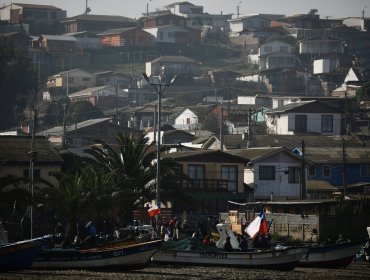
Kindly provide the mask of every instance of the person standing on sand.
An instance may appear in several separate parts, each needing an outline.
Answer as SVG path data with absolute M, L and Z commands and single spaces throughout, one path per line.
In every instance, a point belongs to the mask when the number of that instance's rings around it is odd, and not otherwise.
M 233 250 L 231 243 L 231 239 L 228 235 L 226 238 L 226 239 L 223 244 L 223 250 L 227 252 L 232 252 Z
M 177 218 L 175 218 L 175 232 L 174 239 L 178 240 L 180 239 L 180 235 L 181 223 L 179 219 Z

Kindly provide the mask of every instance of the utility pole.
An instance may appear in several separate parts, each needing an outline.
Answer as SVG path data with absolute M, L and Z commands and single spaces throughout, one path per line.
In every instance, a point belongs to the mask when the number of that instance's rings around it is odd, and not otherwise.
M 252 110 L 253 109 L 249 108 L 248 117 L 248 133 L 247 144 L 247 148 L 249 148 L 250 144 L 251 139 L 252 141 L 252 136 L 251 121 L 251 116 Z
M 229 114 L 230 116 L 230 87 L 228 87 L 228 106 L 227 110 L 228 108 L 227 115 L 227 120 L 230 121 Z
M 118 82 L 115 86 L 115 91 L 116 107 L 115 109 L 116 113 L 116 121 L 119 126 L 119 121 L 118 106 Z
M 301 195 L 301 199 L 306 199 L 306 188 L 305 163 L 305 144 L 303 139 L 302 138 L 301 145 L 302 152 L 301 163 Z
M 32 199 L 33 199 L 34 189 L 34 161 L 37 153 L 35 150 L 35 131 L 37 114 L 37 110 L 35 109 L 35 105 L 33 104 L 32 114 L 33 114 L 32 118 L 31 129 L 31 150 L 29 153 L 30 157 L 29 176 L 29 187 L 31 194 Z M 30 208 L 30 239 L 34 238 L 33 237 L 33 207 L 31 203 Z
M 346 135 L 350 135 L 350 131 L 348 121 L 348 112 L 347 95 L 347 90 L 346 88 L 344 92 L 345 96 L 345 101 L 344 99 L 345 105 L 344 103 L 345 107 L 345 121 L 344 119 L 345 127 L 345 133 Z
M 345 198 L 347 191 L 347 181 L 346 160 L 345 143 L 345 139 L 342 139 L 342 163 L 343 167 L 342 171 L 343 185 L 343 198 Z
M 223 114 L 223 108 L 221 105 L 221 111 L 220 126 L 220 150 L 223 151 L 224 142 L 223 137 L 223 125 L 224 127 L 223 123 L 224 125 Z
M 62 145 L 62 149 L 66 149 L 66 121 L 66 108 L 67 104 L 65 103 L 61 104 L 63 105 L 63 128 Z
M 153 123 L 153 141 L 156 142 L 156 135 L 157 127 L 156 129 L 157 124 L 156 120 L 157 110 L 157 106 L 154 106 L 154 110 Z

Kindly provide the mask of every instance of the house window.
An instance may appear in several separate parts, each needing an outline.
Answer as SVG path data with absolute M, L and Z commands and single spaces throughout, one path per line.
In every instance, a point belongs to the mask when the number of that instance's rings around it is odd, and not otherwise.
M 186 124 L 190 124 L 191 123 L 190 118 L 186 118 Z
M 203 165 L 189 165 L 188 168 L 188 176 L 192 179 L 193 183 L 193 186 L 196 188 L 202 189 L 204 188 L 205 170 L 205 166 Z
M 370 165 L 364 165 L 360 166 L 360 176 L 363 177 L 370 177 Z
M 287 57 L 286 60 L 286 65 L 294 65 L 294 58 L 290 57 Z
M 307 116 L 305 115 L 296 115 L 295 118 L 295 132 L 307 132 Z
M 287 53 L 288 51 L 288 46 L 280 46 L 280 52 L 284 52 Z
M 272 46 L 265 46 L 263 49 L 265 53 L 271 53 L 272 51 Z
M 275 166 L 260 166 L 259 169 L 259 180 L 275 180 Z
M 330 165 L 326 164 L 324 164 L 323 167 L 323 177 L 328 178 L 332 177 L 331 176 L 331 170 Z
M 277 64 L 277 57 L 270 57 L 269 60 L 269 66 L 270 68 L 276 66 Z
M 333 116 L 331 115 L 322 115 L 321 118 L 321 131 L 324 132 L 333 132 Z
M 284 106 L 284 100 L 278 100 L 278 107 Z
M 299 183 L 300 179 L 300 170 L 302 170 L 298 167 L 288 167 L 288 183 Z
M 90 81 L 90 78 L 83 78 L 82 80 L 88 82 L 86 81 Z
M 237 166 L 221 166 L 221 179 L 223 180 L 227 180 L 228 182 L 228 191 L 237 191 L 237 184 L 238 176 L 237 174 L 238 170 Z
M 308 168 L 308 176 L 313 177 L 317 176 L 316 175 L 316 166 L 314 165 L 309 165 Z
M 40 169 L 34 169 L 34 175 L 33 173 L 34 179 L 39 179 L 40 177 L 41 172 Z M 29 169 L 24 169 L 23 172 L 23 176 L 25 180 L 25 181 L 29 179 Z

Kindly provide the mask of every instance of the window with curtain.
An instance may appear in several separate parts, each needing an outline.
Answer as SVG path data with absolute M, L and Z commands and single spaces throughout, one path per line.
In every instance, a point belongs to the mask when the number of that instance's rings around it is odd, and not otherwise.
M 322 115 L 321 118 L 321 131 L 324 132 L 333 132 L 333 116 L 331 115 Z
M 237 191 L 237 189 L 238 173 L 237 175 L 238 170 L 237 166 L 221 166 L 221 179 L 229 181 L 228 182 L 228 191 Z
M 300 179 L 300 167 L 288 167 L 288 183 L 299 183 Z
M 330 165 L 326 164 L 324 164 L 323 167 L 323 177 L 329 178 L 330 176 L 331 178 L 331 170 Z
M 307 132 L 307 116 L 305 115 L 295 115 L 295 132 Z
M 189 165 L 188 168 L 188 176 L 192 179 L 194 187 L 203 189 L 204 188 L 205 170 L 205 166 L 203 165 Z
M 370 165 L 361 165 L 360 170 L 360 176 L 363 177 L 370 177 Z

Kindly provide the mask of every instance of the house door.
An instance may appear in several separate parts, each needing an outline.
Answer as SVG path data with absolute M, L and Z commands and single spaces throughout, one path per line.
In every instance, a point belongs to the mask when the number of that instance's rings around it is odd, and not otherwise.
M 295 118 L 295 132 L 307 132 L 307 115 L 296 115 Z

